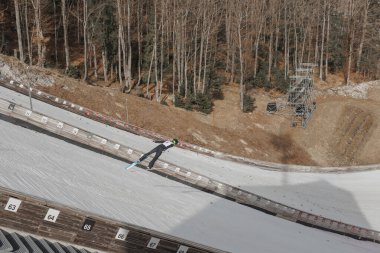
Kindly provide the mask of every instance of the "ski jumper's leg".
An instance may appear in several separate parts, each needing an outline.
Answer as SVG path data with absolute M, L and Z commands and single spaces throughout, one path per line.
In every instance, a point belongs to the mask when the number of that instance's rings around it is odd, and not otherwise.
M 162 153 L 162 148 L 159 148 L 159 150 L 158 148 L 154 157 L 150 162 L 149 164 L 149 168 L 151 168 L 155 165 L 154 164 L 159 157 Z
M 156 147 L 150 151 L 146 153 L 141 157 L 139 159 L 140 162 L 144 160 L 151 154 L 157 152 L 157 150 L 159 146 Z

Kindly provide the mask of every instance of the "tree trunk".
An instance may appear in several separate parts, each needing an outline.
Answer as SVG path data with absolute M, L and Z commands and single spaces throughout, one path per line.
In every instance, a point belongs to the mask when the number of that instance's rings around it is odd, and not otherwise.
M 27 45 L 29 58 L 29 65 L 32 65 L 33 60 L 32 45 L 30 40 L 29 27 L 28 10 L 28 0 L 25 0 L 25 28 L 27 41 Z
M 21 62 L 24 62 L 24 54 L 23 50 L 22 35 L 21 31 L 20 16 L 19 6 L 19 2 L 18 0 L 14 0 L 15 9 L 16 19 L 16 25 L 17 31 L 18 43 L 20 59 Z
M 80 20 L 80 0 L 78 0 L 77 3 L 77 43 L 80 44 L 80 27 L 81 29 Z M 82 0 L 85 1 L 87 0 Z
M 158 1 L 154 1 L 154 46 L 153 44 L 154 50 L 154 56 L 155 54 L 154 60 L 154 64 L 155 82 L 155 94 L 156 100 L 158 103 L 159 99 L 159 91 L 158 78 L 158 74 L 157 67 L 158 69 L 157 54 L 157 6 L 156 2 Z
M 164 52 L 164 29 L 165 29 L 163 13 L 161 13 L 161 19 L 160 17 L 161 23 L 161 30 L 160 49 L 160 79 L 159 84 L 160 82 L 159 89 L 159 95 L 158 93 L 159 100 L 161 100 L 162 91 L 163 83 L 163 70 Z M 161 10 L 163 11 L 165 10 L 164 5 L 162 0 L 161 5 Z M 159 102 L 161 102 L 160 101 L 156 101 Z
M 205 25 L 206 13 L 206 8 L 204 8 L 203 11 L 203 19 L 201 31 L 200 51 L 199 55 L 200 55 L 199 59 L 198 72 L 198 80 L 199 86 L 198 84 L 197 90 L 201 89 L 199 87 L 202 77 L 201 73 L 203 68 L 202 64 L 203 60 L 203 52 L 204 48 L 205 34 L 205 29 L 206 23 Z
M 66 0 L 61 0 L 62 15 L 62 19 L 64 34 L 63 33 L 64 39 L 65 58 L 66 70 L 66 71 L 68 70 L 70 63 L 69 47 L 68 36 L 68 25 L 66 11 Z
M 321 45 L 320 58 L 320 62 L 319 77 L 321 81 L 323 78 L 323 62 L 324 48 L 325 32 L 326 14 L 326 0 L 324 0 L 323 11 L 323 17 L 322 32 Z
M 230 8 L 227 8 L 226 15 L 225 14 L 226 23 L 225 28 L 226 26 L 226 41 L 227 47 L 226 62 L 226 66 L 225 70 L 226 72 L 228 71 L 230 66 L 231 48 L 231 19 Z M 230 0 L 226 0 L 226 3 L 227 7 L 230 2 Z
M 353 47 L 354 41 L 354 31 L 352 31 L 351 34 L 350 44 L 349 49 L 348 62 L 347 73 L 347 77 L 346 84 L 349 84 L 350 80 L 350 76 L 352 63 Z
M 259 43 L 261 35 L 263 25 L 264 21 L 264 16 L 262 12 L 261 11 L 262 18 L 260 18 L 259 28 L 257 34 L 255 42 L 255 53 L 254 70 L 254 76 L 255 78 L 257 74 L 258 62 L 258 55 Z
M 131 74 L 132 58 L 132 54 L 131 37 L 131 33 L 130 28 L 131 24 L 130 17 L 131 14 L 130 9 L 130 0 L 127 0 L 127 16 L 128 14 L 127 23 L 127 32 L 128 40 L 127 38 L 128 48 L 128 55 L 127 74 L 127 82 L 128 92 L 130 92 L 132 88 Z
M 55 61 L 55 65 L 57 68 L 58 64 L 58 38 L 57 23 L 56 18 L 57 20 L 56 5 L 56 1 L 53 1 L 53 7 L 54 25 L 54 45 Z
M 104 81 L 107 82 L 108 82 L 107 67 L 108 66 L 107 61 L 107 55 L 105 50 L 102 51 L 102 59 L 103 69 Z
M 151 71 L 155 55 L 155 51 L 153 47 L 152 54 L 152 55 L 149 68 L 147 82 L 147 98 L 150 99 L 149 85 L 150 83 Z
M 367 29 L 368 15 L 369 4 L 369 0 L 362 0 L 366 2 L 364 2 L 364 14 L 362 30 L 362 34 L 359 47 L 358 53 L 358 57 L 356 66 L 356 70 L 359 71 L 360 71 L 360 66 L 364 42 Z
M 238 21 L 238 27 L 237 27 L 239 46 L 239 51 L 240 69 L 240 108 L 242 112 L 244 108 L 244 96 L 245 92 L 244 79 L 244 67 L 242 49 L 241 28 L 241 25 L 242 19 L 241 16 Z
M 176 49 L 176 38 L 175 34 L 176 28 L 176 23 L 174 18 L 173 27 L 172 37 L 173 51 L 172 69 L 172 92 L 173 100 L 172 100 L 174 104 L 176 103 L 175 98 L 175 91 L 176 69 L 176 56 L 177 58 Z M 173 3 L 173 10 L 175 14 L 175 3 Z
M 193 85 L 194 95 L 196 98 L 197 94 L 197 52 L 198 46 L 197 48 L 198 40 L 198 29 L 199 21 L 198 17 L 196 22 L 195 29 L 195 33 L 193 37 L 194 39 L 194 49 L 193 66 Z
M 94 67 L 94 71 L 95 79 L 98 80 L 98 76 L 97 67 L 98 69 L 97 62 L 96 49 L 96 45 L 94 44 L 92 44 L 93 50 L 93 55 Z
M 319 49 L 318 51 L 319 34 L 319 25 L 317 22 L 317 26 L 316 29 L 317 27 L 316 33 L 315 44 L 314 59 L 314 63 L 317 64 L 318 62 L 318 53 Z M 319 17 L 319 5 L 318 3 L 317 10 L 317 20 Z
M 202 93 L 205 94 L 206 88 L 206 82 L 207 66 L 207 59 L 208 51 L 209 41 L 210 31 L 210 27 L 209 25 L 206 39 L 206 43 L 204 57 L 204 63 L 203 74 L 202 89 Z
M 330 13 L 331 5 L 332 4 L 328 3 L 327 8 L 328 8 L 327 15 L 327 26 L 326 43 L 326 47 L 325 66 L 325 78 L 327 79 L 328 72 L 328 68 L 329 52 L 329 46 L 330 28 Z
M 137 86 L 139 86 L 141 82 L 141 66 L 142 62 L 141 51 L 141 39 L 140 22 L 140 1 L 137 1 L 137 31 L 138 49 L 138 77 Z M 173 54 L 174 56 L 174 51 Z
M 120 31 L 120 27 L 119 27 L 118 44 L 118 74 L 120 89 L 120 91 L 122 91 L 123 83 L 122 72 L 122 68 L 121 64 L 122 66 L 121 49 L 121 44 Z
M 278 11 L 278 15 L 276 15 L 276 23 L 275 34 L 276 32 L 275 40 L 274 51 L 275 49 L 274 54 L 274 64 L 277 65 L 278 59 L 278 51 L 279 37 L 280 28 L 279 24 L 280 16 L 280 11 Z
M 123 18 L 122 5 L 122 0 L 117 0 L 118 21 L 118 70 L 119 74 L 120 90 L 122 93 L 124 90 L 123 71 L 124 73 L 124 78 L 126 78 L 125 53 L 125 43 L 124 36 L 123 21 L 122 16 Z
M 287 13 L 287 5 L 286 0 L 285 0 L 284 5 L 285 3 L 284 12 L 285 13 L 284 16 L 285 21 L 284 35 L 285 39 L 284 44 L 284 59 L 285 57 L 284 64 L 284 79 L 286 79 L 288 75 L 288 71 L 287 73 L 289 61 L 288 54 L 288 49 L 289 51 L 288 44 L 288 30 Z
M 270 29 L 270 36 L 268 54 L 268 72 L 267 79 L 270 83 L 271 81 L 272 70 L 273 52 L 273 15 L 271 18 L 270 26 L 269 31 Z M 274 7 L 269 7 L 272 8 Z
M 40 0 L 30 0 L 33 5 L 35 18 L 36 34 L 37 46 L 38 60 L 37 65 L 42 67 L 44 63 L 45 59 L 46 46 L 43 44 L 45 43 L 43 34 L 41 26 L 41 4 Z
M 84 46 L 84 73 L 83 80 L 86 81 L 88 77 L 88 55 L 88 37 L 87 33 L 88 19 L 88 4 L 86 0 L 84 0 L 83 3 L 83 28 Z

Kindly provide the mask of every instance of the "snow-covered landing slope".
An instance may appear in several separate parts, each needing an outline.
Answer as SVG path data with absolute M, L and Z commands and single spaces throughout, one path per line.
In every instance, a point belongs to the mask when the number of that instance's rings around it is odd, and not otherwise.
M 376 230 L 380 230 L 380 204 L 377 200 L 380 196 L 380 188 L 378 184 L 380 177 L 380 171 L 357 172 L 340 174 L 329 174 L 307 173 L 284 172 L 261 170 L 260 167 L 244 165 L 198 154 L 186 150 L 174 148 L 163 154 L 162 158 L 167 161 L 192 170 L 218 180 L 244 189 L 289 206 L 329 218 L 358 226 Z M 129 145 L 133 143 L 133 148 L 142 151 L 146 151 L 156 146 L 149 139 L 122 131 L 41 102 L 33 99 L 33 106 L 35 110 L 110 139 Z M 29 106 L 29 98 L 13 91 L 0 87 L 0 97 L 10 100 L 25 106 Z
M 199 191 L 138 169 L 126 173 L 122 168 L 124 164 L 119 161 L 76 146 L 40 133 L 9 123 L 2 118 L 0 122 L 0 185 L 96 213 L 116 219 L 140 225 L 194 241 L 233 252 L 375 252 L 379 249 L 379 245 L 360 241 L 313 229 L 270 216 Z M 63 117 L 67 112 L 56 110 L 56 117 L 66 121 Z M 48 106 L 34 104 L 37 111 Z M 115 139 L 117 135 L 113 137 L 111 129 L 110 138 Z M 84 119 L 75 119 L 79 122 L 84 122 Z M 17 94 L 14 98 L 18 104 L 18 98 Z M 105 130 L 98 133 L 104 135 Z M 174 152 L 182 153 L 181 149 Z

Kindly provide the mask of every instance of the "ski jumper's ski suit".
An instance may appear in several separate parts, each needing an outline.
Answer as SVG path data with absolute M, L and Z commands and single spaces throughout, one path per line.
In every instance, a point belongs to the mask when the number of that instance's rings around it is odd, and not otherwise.
M 150 155 L 154 153 L 156 153 L 155 154 L 154 158 L 150 161 L 148 166 L 150 170 L 154 165 L 154 164 L 159 157 L 162 153 L 164 151 L 174 146 L 172 142 L 168 140 L 169 141 L 153 141 L 156 143 L 162 143 L 150 151 L 144 154 L 139 160 L 140 162 L 144 160 Z

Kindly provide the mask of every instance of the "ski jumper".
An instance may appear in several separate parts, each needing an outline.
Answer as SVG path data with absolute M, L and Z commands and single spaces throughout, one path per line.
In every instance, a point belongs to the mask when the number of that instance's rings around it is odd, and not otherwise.
M 144 154 L 139 160 L 140 162 L 144 160 L 150 155 L 154 153 L 155 153 L 155 155 L 151 161 L 150 161 L 148 166 L 150 170 L 154 165 L 154 164 L 159 157 L 162 153 L 164 151 L 174 146 L 172 142 L 168 140 L 169 141 L 154 141 L 157 143 L 162 143 L 150 151 Z

